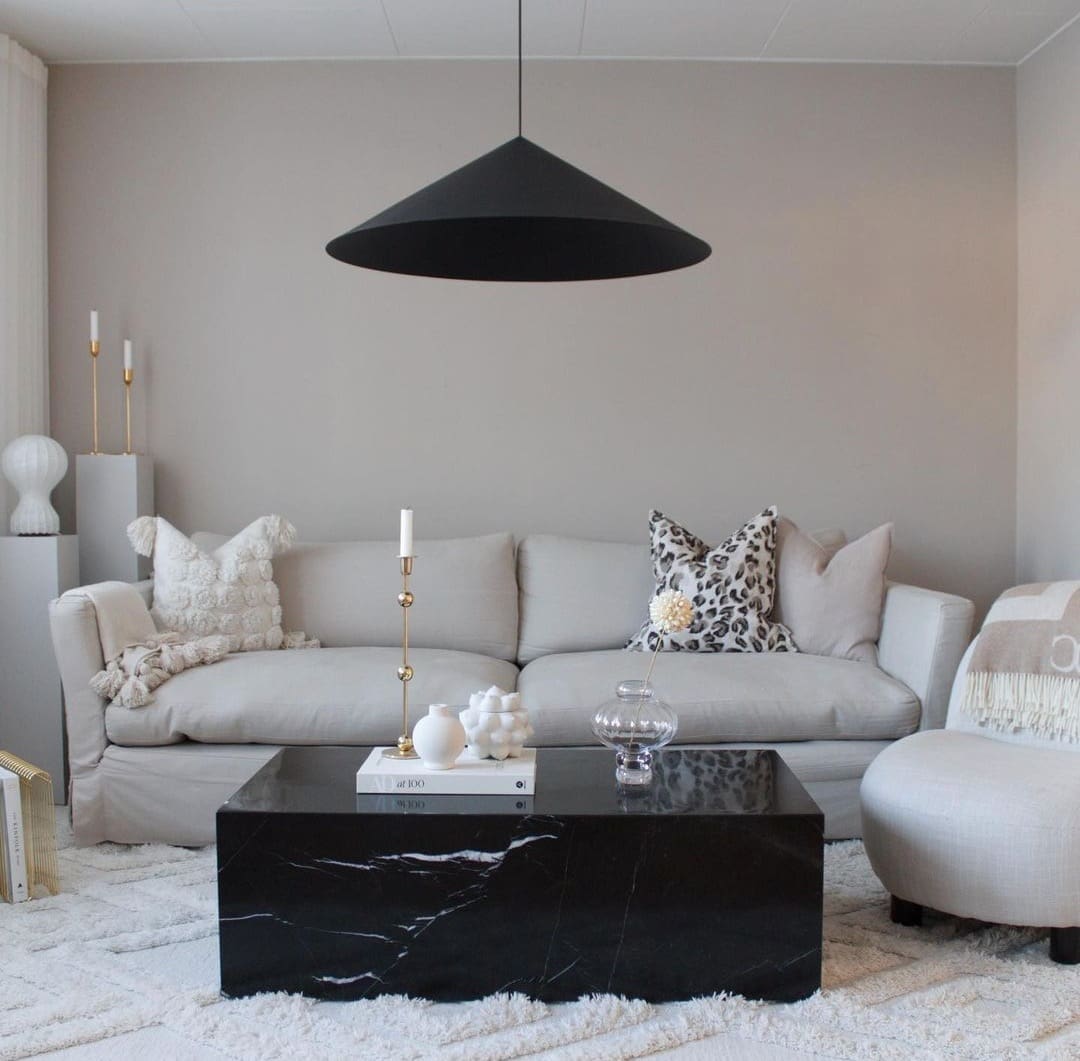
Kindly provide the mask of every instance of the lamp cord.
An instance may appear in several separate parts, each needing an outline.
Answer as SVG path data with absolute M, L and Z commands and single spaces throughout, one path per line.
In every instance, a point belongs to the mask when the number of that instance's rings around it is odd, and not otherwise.
M 518 0 L 518 136 L 521 137 L 523 125 L 522 120 L 522 0 Z

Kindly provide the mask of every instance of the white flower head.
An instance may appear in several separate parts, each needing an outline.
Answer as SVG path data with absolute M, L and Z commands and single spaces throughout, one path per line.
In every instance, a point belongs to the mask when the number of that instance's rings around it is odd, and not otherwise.
M 651 621 L 662 633 L 675 633 L 686 629 L 690 626 L 693 616 L 693 608 L 689 599 L 682 593 L 673 589 L 667 589 L 657 595 L 650 601 L 649 612 Z

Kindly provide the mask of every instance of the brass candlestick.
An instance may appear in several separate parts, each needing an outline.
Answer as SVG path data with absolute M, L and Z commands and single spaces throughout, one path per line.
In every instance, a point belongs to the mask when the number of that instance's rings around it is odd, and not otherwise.
M 96 340 L 90 340 L 90 352 L 92 360 L 92 446 L 91 453 L 95 455 L 100 453 L 99 444 L 98 415 L 97 359 L 100 352 L 100 342 Z
M 124 453 L 129 456 L 133 453 L 132 442 L 131 411 L 131 390 L 134 374 L 132 367 L 123 369 L 123 376 L 125 392 L 126 442 Z
M 414 597 L 409 588 L 409 577 L 412 571 L 414 556 L 400 556 L 399 561 L 403 584 L 403 588 L 397 599 L 402 609 L 402 664 L 397 670 L 397 676 L 401 682 L 402 694 L 402 729 L 395 748 L 384 750 L 383 755 L 388 758 L 401 760 L 418 758 L 409 733 L 408 706 L 408 691 L 414 672 L 408 661 L 408 644 L 409 610 L 414 602 Z

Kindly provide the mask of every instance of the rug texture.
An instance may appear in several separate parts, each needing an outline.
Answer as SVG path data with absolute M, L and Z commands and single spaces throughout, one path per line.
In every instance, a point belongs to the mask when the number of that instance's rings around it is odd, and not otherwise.
M 829 845 L 826 852 L 823 991 L 801 1003 L 771 1006 L 724 995 L 664 1006 L 609 996 L 588 997 L 571 1004 L 546 1005 L 515 994 L 449 1006 L 393 996 L 355 1003 L 321 1003 L 282 994 L 223 1001 L 218 993 L 214 849 L 190 850 L 162 846 L 66 848 L 60 853 L 63 894 L 0 909 L 0 1059 L 13 1059 L 88 1043 L 103 1050 L 154 1029 L 178 1045 L 173 1056 L 249 1059 L 360 1058 L 477 1061 L 517 1058 L 619 1059 L 640 1057 L 713 1037 L 718 1055 L 753 1057 L 756 1049 L 841 1058 L 1080 1058 L 1080 968 L 1053 965 L 1046 954 L 1046 933 L 935 917 L 922 929 L 897 927 L 888 920 L 886 895 L 870 869 L 860 842 Z M 730 1054 L 732 1041 L 745 1044 L 745 1053 Z

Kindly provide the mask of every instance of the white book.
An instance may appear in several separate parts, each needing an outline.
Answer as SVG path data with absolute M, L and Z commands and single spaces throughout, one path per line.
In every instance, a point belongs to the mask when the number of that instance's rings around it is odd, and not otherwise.
M 21 782 L 19 776 L 7 769 L 0 767 L 0 811 L 3 821 L 3 843 L 5 883 L 5 893 L 9 902 L 20 902 L 29 899 L 25 839 L 21 795 Z
M 427 769 L 420 760 L 396 760 L 383 757 L 384 748 L 374 748 L 357 773 L 357 793 L 425 794 L 518 795 L 532 795 L 535 791 L 535 749 L 523 749 L 521 756 L 500 761 L 489 759 L 474 759 L 463 754 L 452 769 L 440 771 Z

